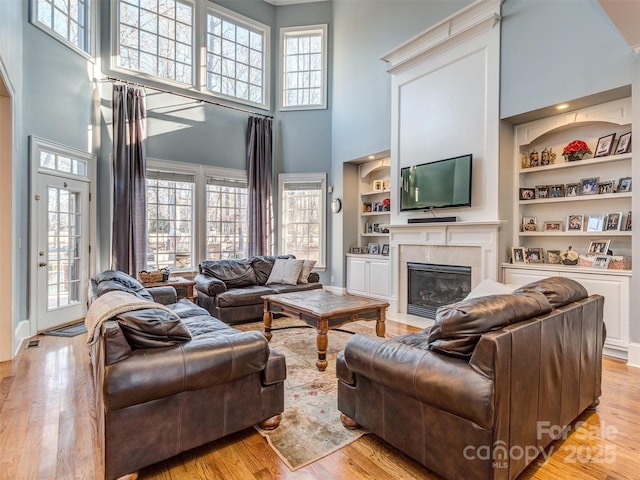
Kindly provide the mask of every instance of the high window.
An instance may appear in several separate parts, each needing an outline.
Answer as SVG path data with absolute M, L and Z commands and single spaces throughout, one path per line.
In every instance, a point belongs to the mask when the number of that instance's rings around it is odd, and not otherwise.
M 179 82 L 191 86 L 193 82 L 193 28 L 194 30 L 193 17 L 194 8 L 191 2 L 177 0 L 118 0 L 117 5 L 118 30 L 117 35 L 117 66 L 153 76 Z
M 279 174 L 280 229 L 280 254 L 292 254 L 299 258 L 317 261 L 316 268 L 326 268 L 326 224 L 325 220 L 326 190 L 326 173 L 312 173 L 310 174 Z
M 207 30 L 206 88 L 213 93 L 260 105 L 266 105 L 266 88 L 268 84 L 267 51 L 269 35 L 269 28 L 266 26 L 217 6 L 213 6 L 208 10 L 207 19 Z
M 32 0 L 32 23 L 82 54 L 91 55 L 91 5 L 90 0 Z
M 326 108 L 327 102 L 327 74 L 326 70 L 327 60 L 327 25 L 305 27 L 283 28 L 280 31 L 281 53 L 282 51 L 280 75 L 282 84 L 280 108 L 285 110 Z
M 148 231 L 147 264 L 149 268 L 168 268 L 174 271 L 194 271 L 200 261 L 207 259 L 243 258 L 247 256 L 247 198 L 246 171 L 148 159 L 147 172 L 147 223 Z

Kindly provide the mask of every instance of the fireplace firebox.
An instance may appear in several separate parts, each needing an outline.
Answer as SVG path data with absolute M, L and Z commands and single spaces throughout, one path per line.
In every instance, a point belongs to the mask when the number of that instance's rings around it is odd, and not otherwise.
M 471 292 L 471 267 L 461 266 L 415 263 L 407 262 L 408 274 L 408 296 L 407 313 L 434 319 L 438 308 L 464 299 Z

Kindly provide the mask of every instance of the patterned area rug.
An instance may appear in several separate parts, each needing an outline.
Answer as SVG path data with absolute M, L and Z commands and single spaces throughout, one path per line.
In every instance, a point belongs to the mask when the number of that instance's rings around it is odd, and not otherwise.
M 273 321 L 273 337 L 270 343 L 273 348 L 285 354 L 287 367 L 287 378 L 285 384 L 285 409 L 280 427 L 272 431 L 265 431 L 255 427 L 264 437 L 290 470 L 295 471 L 351 443 L 367 432 L 361 429 L 349 430 L 343 427 L 337 407 L 337 383 L 335 365 L 337 353 L 342 350 L 352 334 L 337 330 L 329 330 L 327 354 L 328 366 L 324 372 L 319 372 L 315 364 L 317 359 L 316 332 L 315 328 L 304 328 L 304 322 L 288 318 L 281 318 Z M 342 330 L 352 332 L 362 332 L 375 334 L 375 322 L 358 322 L 345 325 Z M 262 322 L 233 326 L 238 329 L 264 331 Z M 298 326 L 302 328 L 290 328 Z

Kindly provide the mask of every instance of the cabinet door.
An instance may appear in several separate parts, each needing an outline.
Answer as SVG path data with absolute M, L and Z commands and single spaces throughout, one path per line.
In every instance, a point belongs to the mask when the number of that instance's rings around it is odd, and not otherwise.
M 356 258 L 352 257 L 348 257 L 347 264 L 347 293 L 361 294 L 364 295 L 367 291 L 367 263 L 365 259 Z
M 390 270 L 388 261 L 371 260 L 369 263 L 369 293 L 372 295 L 382 297 L 388 297 L 390 294 Z

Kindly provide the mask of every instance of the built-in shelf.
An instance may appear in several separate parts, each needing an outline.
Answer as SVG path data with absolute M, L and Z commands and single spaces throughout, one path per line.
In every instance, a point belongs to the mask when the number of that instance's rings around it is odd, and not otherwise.
M 582 201 L 600 201 L 610 199 L 632 198 L 632 192 L 618 192 L 620 193 L 602 194 L 596 194 L 573 196 L 569 197 L 549 198 L 526 200 L 521 200 L 518 202 L 522 205 L 539 204 L 560 203 Z
M 604 163 L 614 162 L 626 160 L 631 160 L 631 154 L 622 154 L 620 155 L 613 155 L 570 162 L 562 162 L 554 164 L 542 166 L 526 168 L 520 168 L 519 173 L 530 173 L 541 172 L 558 169 L 583 167 L 595 165 L 597 166 Z

